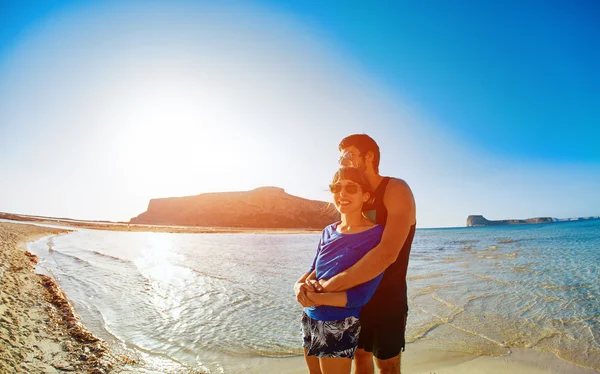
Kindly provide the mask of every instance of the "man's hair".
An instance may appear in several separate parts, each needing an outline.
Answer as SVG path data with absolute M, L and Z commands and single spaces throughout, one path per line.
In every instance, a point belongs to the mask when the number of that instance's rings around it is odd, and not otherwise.
M 367 192 L 372 193 L 371 188 L 365 173 L 361 169 L 350 167 L 343 167 L 338 169 L 334 175 L 332 180 L 332 184 L 335 184 L 341 180 L 349 180 L 358 184 L 361 188 L 363 192 Z
M 365 157 L 368 152 L 373 152 L 373 168 L 376 173 L 379 173 L 380 153 L 379 147 L 375 141 L 369 136 L 365 134 L 354 134 L 346 137 L 340 142 L 339 147 L 340 151 L 345 148 L 353 146 L 359 150 L 361 156 Z

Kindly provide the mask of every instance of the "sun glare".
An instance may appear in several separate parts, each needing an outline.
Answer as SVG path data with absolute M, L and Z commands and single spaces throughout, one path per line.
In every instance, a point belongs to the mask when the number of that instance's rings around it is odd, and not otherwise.
M 117 147 L 124 177 L 129 184 L 137 186 L 135 190 L 142 196 L 149 195 L 153 197 L 186 195 L 207 192 L 212 189 L 235 188 L 235 182 L 244 172 L 252 158 L 246 150 L 251 149 L 254 156 L 261 154 L 263 148 L 253 135 L 246 133 L 240 119 L 227 113 L 232 111 L 220 106 L 217 101 L 211 100 L 210 93 L 191 89 L 182 82 L 178 85 L 177 79 L 172 78 L 168 80 L 155 80 L 151 90 L 147 92 L 148 84 L 140 84 L 125 95 L 120 97 L 119 113 L 112 115 L 121 119 L 122 126 L 117 135 Z

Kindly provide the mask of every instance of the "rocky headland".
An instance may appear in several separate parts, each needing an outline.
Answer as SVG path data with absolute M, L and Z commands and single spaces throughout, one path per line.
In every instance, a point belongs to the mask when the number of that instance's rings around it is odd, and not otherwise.
M 537 217 L 525 219 L 490 220 L 486 219 L 483 215 L 470 215 L 467 219 L 467 227 L 476 226 L 496 226 L 505 225 L 528 224 L 553 223 L 566 222 L 600 219 L 600 216 L 586 217 L 564 218 L 560 219 L 551 217 Z
M 310 200 L 287 194 L 283 189 L 275 187 L 262 187 L 249 191 L 208 193 L 191 196 L 152 199 L 149 203 L 147 210 L 131 220 L 133 224 L 184 226 L 262 228 L 287 229 L 321 229 L 333 222 L 339 220 L 339 214 L 333 204 L 321 201 Z

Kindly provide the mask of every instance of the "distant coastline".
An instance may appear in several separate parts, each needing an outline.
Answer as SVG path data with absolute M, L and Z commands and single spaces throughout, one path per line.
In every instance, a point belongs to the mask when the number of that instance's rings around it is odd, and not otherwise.
M 500 226 L 509 225 L 530 224 L 553 223 L 571 222 L 575 221 L 594 220 L 600 219 L 600 216 L 579 217 L 567 218 L 541 217 L 537 217 L 525 219 L 487 220 L 483 215 L 468 215 L 466 225 L 467 227 L 486 226 Z
M 0 212 L 0 220 L 27 222 L 35 224 L 56 225 L 63 227 L 92 229 L 98 230 L 144 232 L 183 233 L 239 233 L 246 234 L 250 233 L 271 234 L 283 234 L 314 233 L 321 232 L 318 230 L 309 228 L 305 229 L 300 228 L 292 229 L 237 227 L 195 226 L 189 226 L 138 224 L 123 222 L 80 220 L 66 218 L 62 218 L 39 216 Z

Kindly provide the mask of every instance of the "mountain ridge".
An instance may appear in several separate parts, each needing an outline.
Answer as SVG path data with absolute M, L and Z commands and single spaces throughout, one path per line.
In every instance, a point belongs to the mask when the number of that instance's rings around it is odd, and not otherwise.
M 339 214 L 333 204 L 316 200 L 311 200 L 288 194 L 282 188 L 271 186 L 266 186 L 247 191 L 219 192 L 213 192 L 190 196 L 177 197 L 157 198 L 150 200 L 146 211 L 131 219 L 131 224 L 194 226 L 241 227 L 250 228 L 292 228 L 321 229 L 333 222 L 339 220 Z

